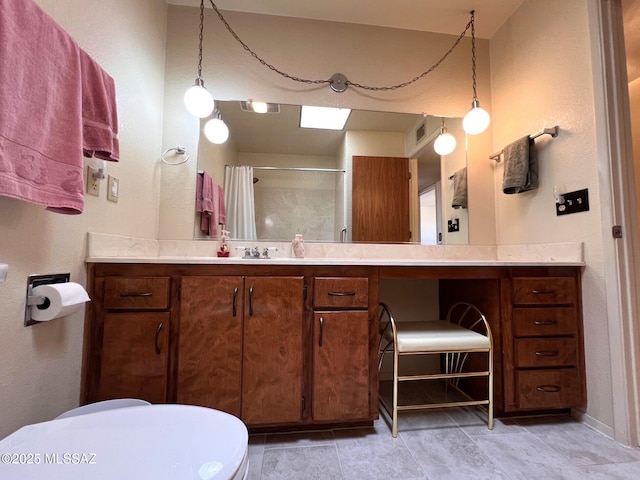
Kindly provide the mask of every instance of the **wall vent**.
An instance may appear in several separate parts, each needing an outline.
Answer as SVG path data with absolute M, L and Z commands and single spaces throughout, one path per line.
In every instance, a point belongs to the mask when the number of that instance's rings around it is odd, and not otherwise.
M 419 126 L 417 127 L 416 132 L 416 144 L 417 144 L 425 137 L 426 131 L 426 126 L 424 122 Z

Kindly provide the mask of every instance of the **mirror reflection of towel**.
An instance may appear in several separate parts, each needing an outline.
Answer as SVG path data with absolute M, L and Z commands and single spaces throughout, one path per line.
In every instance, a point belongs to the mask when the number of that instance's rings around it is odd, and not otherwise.
M 534 140 L 527 136 L 516 141 L 504 148 L 503 192 L 506 194 L 511 194 L 520 193 L 538 188 L 538 163 L 534 145 Z
M 465 167 L 456 172 L 449 178 L 453 180 L 453 189 L 452 208 L 456 209 L 461 208 L 467 208 L 467 168 Z
M 226 210 L 224 202 L 224 191 L 210 176 L 206 171 L 197 175 L 196 192 L 196 211 L 201 213 L 201 217 L 200 228 L 202 232 L 214 239 L 218 238 L 218 225 L 226 223 Z

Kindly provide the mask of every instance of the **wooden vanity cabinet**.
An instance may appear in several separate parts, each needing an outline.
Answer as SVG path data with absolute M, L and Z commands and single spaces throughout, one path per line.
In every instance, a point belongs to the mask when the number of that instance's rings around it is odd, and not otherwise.
M 171 303 L 172 283 L 170 277 L 107 277 L 96 280 L 93 290 L 92 311 L 97 314 L 89 329 L 91 350 L 86 353 L 90 372 L 85 381 L 84 403 L 117 398 L 140 398 L 153 403 L 166 403 L 169 384 L 169 342 L 172 326 Z
M 509 299 L 509 322 L 507 326 L 510 333 L 504 344 L 505 356 L 509 357 L 505 412 L 575 408 L 584 408 L 586 404 L 580 292 L 580 277 L 577 269 L 559 268 L 548 271 L 514 270 L 509 287 L 505 293 Z
M 301 422 L 304 408 L 303 386 L 304 277 L 300 276 L 282 277 L 264 277 L 250 276 L 245 279 L 244 308 L 244 324 L 242 366 L 242 400 L 241 419 L 249 425 L 283 424 Z
M 372 331 L 372 320 L 369 316 L 369 283 L 367 277 L 316 277 L 314 281 L 313 362 L 313 394 L 312 419 L 319 422 L 369 419 L 371 407 L 370 380 L 370 356 L 369 341 Z
M 250 426 L 301 422 L 302 412 L 303 367 L 302 352 L 303 346 L 304 284 L 302 276 L 182 276 L 177 382 L 177 403 L 199 405 L 222 410 L 237 416 Z
M 240 276 L 190 276 L 181 278 L 180 326 L 179 333 L 177 385 L 177 402 L 218 409 L 239 417 L 241 408 L 242 340 L 244 303 L 243 299 L 244 287 L 244 278 Z

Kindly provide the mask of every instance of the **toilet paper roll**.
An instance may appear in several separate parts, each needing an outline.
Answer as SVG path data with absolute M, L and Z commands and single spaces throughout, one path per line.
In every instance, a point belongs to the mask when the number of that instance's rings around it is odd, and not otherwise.
M 48 306 L 31 306 L 31 319 L 38 321 L 48 321 L 69 315 L 77 311 L 85 302 L 90 301 L 89 297 L 82 285 L 71 282 L 41 285 L 33 288 L 32 295 L 46 297 L 48 300 Z

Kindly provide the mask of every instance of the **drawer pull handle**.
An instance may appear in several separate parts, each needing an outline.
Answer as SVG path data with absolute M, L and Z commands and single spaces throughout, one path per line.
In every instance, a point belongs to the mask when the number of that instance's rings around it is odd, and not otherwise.
M 322 347 L 323 345 L 323 333 L 324 321 L 323 317 L 320 317 L 319 322 L 320 333 L 319 336 L 319 347 Z
M 557 325 L 558 322 L 555 320 L 538 320 L 533 323 L 537 326 L 544 326 Z
M 559 355 L 559 352 L 557 351 L 536 351 L 535 354 L 536 356 L 543 357 L 554 357 Z
M 355 296 L 357 292 L 353 291 L 349 291 L 351 292 L 328 292 L 328 296 L 344 297 L 349 296 Z
M 232 316 L 235 317 L 237 316 L 237 296 L 239 291 L 238 287 L 235 287 L 234 290 L 233 294 L 232 311 Z
M 121 292 L 120 297 L 149 297 L 153 296 L 153 293 L 149 292 L 144 292 L 146 293 L 122 293 Z
M 536 388 L 537 391 L 547 393 L 556 393 L 560 391 L 561 390 L 561 386 L 557 385 L 541 385 Z
M 249 292 L 249 315 L 252 316 L 253 316 L 253 308 L 252 299 L 254 290 L 253 287 L 250 287 Z
M 556 290 L 532 290 L 532 293 L 535 295 L 549 295 L 557 293 L 554 291 Z
M 155 353 L 160 356 L 161 352 L 159 344 L 159 336 L 161 331 L 163 327 L 163 323 L 160 323 L 157 328 L 155 336 Z

